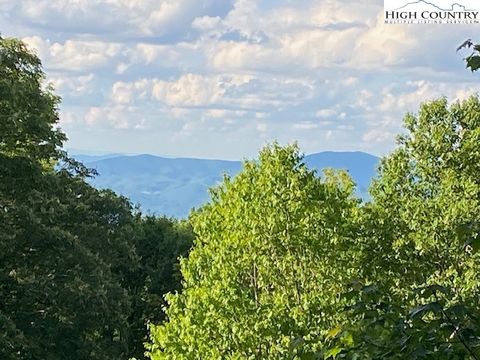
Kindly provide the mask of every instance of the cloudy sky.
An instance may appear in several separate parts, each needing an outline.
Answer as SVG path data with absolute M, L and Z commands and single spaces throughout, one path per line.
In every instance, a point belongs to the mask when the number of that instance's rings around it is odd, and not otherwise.
M 420 102 L 443 95 L 453 101 L 475 92 L 480 82 L 479 75 L 466 72 L 462 59 L 467 53 L 454 53 L 457 45 L 478 33 L 478 25 L 384 25 L 383 20 L 383 1 L 367 0 L 0 0 L 0 30 L 2 35 L 21 38 L 37 51 L 43 61 L 49 80 L 63 99 L 61 107 L 61 125 L 69 137 L 68 148 L 127 153 L 148 153 L 164 155 L 235 159 L 253 156 L 261 146 L 275 139 L 282 143 L 298 141 L 303 151 L 309 153 L 327 150 L 359 150 L 382 155 L 394 147 L 394 136 L 400 131 L 403 113 L 416 110 Z

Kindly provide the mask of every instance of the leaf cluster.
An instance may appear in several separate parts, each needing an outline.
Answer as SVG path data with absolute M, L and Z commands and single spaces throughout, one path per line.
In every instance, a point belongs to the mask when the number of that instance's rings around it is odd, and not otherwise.
M 378 175 L 371 188 L 371 202 L 362 204 L 353 194 L 353 184 L 346 173 L 328 171 L 320 177 L 305 166 L 296 147 L 273 144 L 261 150 L 258 161 L 246 161 L 243 171 L 234 179 L 226 178 L 221 186 L 213 190 L 211 202 L 192 215 L 192 224 L 197 238 L 189 257 L 180 263 L 184 282 L 182 292 L 168 295 L 167 322 L 151 328 L 150 355 L 152 359 L 413 359 L 478 359 L 480 350 L 479 336 L 480 282 L 479 256 L 480 172 L 480 101 L 476 96 L 450 105 L 444 98 L 422 104 L 418 114 L 407 114 L 404 121 L 406 133 L 399 137 L 397 150 L 382 160 Z

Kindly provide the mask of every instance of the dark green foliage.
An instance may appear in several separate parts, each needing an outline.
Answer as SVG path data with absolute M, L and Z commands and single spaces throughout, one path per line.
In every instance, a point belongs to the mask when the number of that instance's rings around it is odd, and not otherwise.
M 180 280 L 176 266 L 178 256 L 186 253 L 192 241 L 192 233 L 188 225 L 164 219 L 133 217 L 129 202 L 108 191 L 98 191 L 86 184 L 83 178 L 73 176 L 66 171 L 44 172 L 40 165 L 16 158 L 0 157 L 1 169 L 13 169 L 9 173 L 0 172 L 0 190 L 2 209 L 0 213 L 0 313 L 2 320 L 0 330 L 0 359 L 99 359 L 112 358 L 125 359 L 134 355 L 140 360 L 143 353 L 143 343 L 146 339 L 148 321 L 158 321 L 162 319 L 163 294 L 180 288 Z M 18 179 L 15 174 L 22 174 Z
M 58 99 L 47 89 L 43 89 L 43 74 L 39 59 L 27 51 L 22 43 L 13 39 L 0 39 L 0 230 L 0 331 L 0 359 L 103 359 L 107 357 L 120 357 L 128 351 L 122 343 L 127 327 L 127 317 L 129 306 L 128 293 L 121 287 L 122 273 L 134 256 L 130 231 L 133 218 L 127 201 L 107 192 L 100 192 L 87 185 L 83 178 L 85 169 L 67 160 L 63 169 L 54 170 L 53 165 L 64 157 L 60 147 L 66 136 L 54 128 L 58 119 L 57 107 Z
M 468 67 L 473 72 L 478 70 L 480 67 L 480 44 L 475 44 L 470 40 L 472 39 L 468 39 L 457 48 L 457 52 L 458 51 L 464 48 L 473 48 L 473 52 L 467 57 L 465 59 L 467 69 Z
M 192 233 L 187 225 L 164 219 L 143 218 L 134 212 L 128 200 L 107 190 L 99 191 L 87 184 L 85 177 L 91 173 L 80 164 L 66 157 L 60 146 L 66 137 L 56 128 L 58 118 L 57 107 L 59 100 L 43 82 L 44 76 L 39 59 L 31 53 L 17 39 L 0 39 L 0 360 L 127 359 L 133 355 L 142 358 L 142 343 L 146 340 L 147 322 L 161 320 L 162 293 L 179 289 L 180 281 L 176 268 L 177 256 L 186 253 L 192 240 Z
M 148 340 L 147 331 L 148 323 L 158 323 L 164 320 L 165 316 L 163 310 L 166 304 L 164 294 L 181 290 L 181 275 L 179 269 L 178 258 L 186 255 L 193 242 L 193 232 L 188 222 L 178 222 L 165 218 L 147 217 L 138 219 L 136 227 L 136 253 L 139 259 L 137 268 L 132 274 L 128 285 L 132 300 L 132 311 L 129 317 L 131 334 L 130 355 L 138 359 L 142 358 L 145 351 L 144 344 Z
M 121 285 L 123 268 L 133 263 L 133 248 L 129 242 L 128 225 L 131 221 L 128 203 L 108 193 L 100 193 L 83 182 L 65 173 L 50 173 L 37 176 L 21 196 L 10 197 L 5 192 L 1 193 L 2 206 L 0 242 L 2 249 L 0 257 L 1 271 L 1 314 L 12 326 L 2 339 L 6 345 L 0 347 L 1 357 L 7 359 L 102 359 L 112 356 L 120 357 L 128 350 L 123 346 L 128 328 L 129 297 Z
M 478 308 L 471 307 L 464 303 L 448 305 L 450 298 L 454 296 L 448 289 L 435 285 L 414 291 L 410 294 L 410 298 L 400 301 L 384 289 L 380 289 L 372 285 L 367 286 L 353 287 L 351 291 L 344 296 L 351 300 L 351 305 L 346 308 L 352 325 L 339 327 L 331 332 L 327 342 L 331 348 L 330 353 L 336 354 L 338 358 L 355 359 L 470 359 L 477 354 L 480 346 L 480 313 Z M 403 305 L 407 303 L 413 304 L 411 308 Z
M 331 345 L 339 357 L 374 359 L 480 359 L 480 267 L 478 247 L 480 236 L 479 216 L 480 212 L 480 101 L 476 96 L 449 106 L 445 98 L 424 104 L 417 115 L 408 114 L 405 119 L 406 134 L 400 137 L 398 148 L 382 161 L 379 176 L 372 188 L 373 202 L 363 209 L 365 231 L 362 236 L 365 245 L 364 262 L 365 283 L 374 285 L 359 288 L 348 294 L 352 306 L 347 309 L 350 320 L 341 324 L 339 334 L 333 338 Z
M 29 52 L 21 41 L 14 39 L 4 39 L 0 37 L 0 153 L 22 155 L 36 159 L 45 159 L 58 158 L 58 149 L 66 138 L 64 134 L 52 127 L 58 122 L 57 110 L 59 98 L 53 94 L 49 88 L 42 88 L 44 77 L 40 60 L 33 54 Z

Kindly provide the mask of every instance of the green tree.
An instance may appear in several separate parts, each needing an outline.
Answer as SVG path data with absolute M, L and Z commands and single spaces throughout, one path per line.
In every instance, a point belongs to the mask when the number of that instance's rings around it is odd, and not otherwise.
M 7 327 L 2 329 L 0 353 L 2 359 L 61 359 L 70 358 L 83 359 L 126 358 L 129 305 L 129 297 L 122 285 L 122 268 L 134 263 L 127 227 L 131 217 L 125 202 L 109 193 L 96 191 L 81 181 L 76 181 L 67 175 L 47 174 L 33 180 L 33 189 L 23 196 L 7 197 L 8 203 L 0 217 L 1 228 L 0 241 L 1 286 L 0 290 L 2 302 L 0 313 Z M 6 197 L 2 191 L 2 202 Z
M 480 359 L 480 254 L 480 166 L 480 101 L 476 96 L 449 106 L 445 98 L 422 104 L 418 115 L 408 114 L 405 118 L 406 135 L 400 136 L 398 148 L 382 161 L 378 177 L 371 188 L 372 203 L 363 209 L 365 227 L 370 230 L 362 233 L 369 252 L 364 254 L 365 283 L 348 294 L 351 307 L 348 312 L 351 320 L 333 339 L 334 347 L 346 356 L 377 359 Z M 342 346 L 344 337 L 355 340 L 348 346 Z
M 0 359 L 90 359 L 125 358 L 128 353 L 128 315 L 130 311 L 129 295 L 125 289 L 125 280 L 135 263 L 135 256 L 132 237 L 133 219 L 130 203 L 108 191 L 95 190 L 85 182 L 86 169 L 65 157 L 60 147 L 65 137 L 57 127 L 58 115 L 57 108 L 59 100 L 45 84 L 40 60 L 26 49 L 24 44 L 15 39 L 0 39 L 0 271 Z
M 351 251 L 354 240 L 354 221 L 358 201 L 352 195 L 354 187 L 347 174 L 328 172 L 322 180 L 307 169 L 296 147 L 272 145 L 262 150 L 258 161 L 245 162 L 243 171 L 233 179 L 225 178 L 223 185 L 213 190 L 211 202 L 192 215 L 191 220 L 197 238 L 188 258 L 181 261 L 181 271 L 184 278 L 182 293 L 168 294 L 167 323 L 151 327 L 151 358 L 156 359 L 222 359 L 259 358 L 282 359 L 298 356 L 312 356 L 322 350 L 321 338 L 338 320 L 336 315 L 340 305 L 338 295 L 349 281 L 355 277 L 355 258 Z
M 0 37 L 0 154 L 7 155 L 23 156 L 38 160 L 59 159 L 59 149 L 66 137 L 60 130 L 55 128 L 58 121 L 58 114 L 57 109 L 60 98 L 54 95 L 51 88 L 44 86 L 44 75 L 40 59 L 34 54 L 27 50 L 25 44 L 16 39 L 4 38 Z
M 67 157 L 61 146 L 66 137 L 58 127 L 58 106 L 60 100 L 46 83 L 40 60 L 19 39 L 0 39 L 0 359 L 126 359 L 132 356 L 143 358 L 143 344 L 147 339 L 147 323 L 164 319 L 160 309 L 164 304 L 163 293 L 181 289 L 177 257 L 186 254 L 192 242 L 193 234 L 188 224 L 163 218 L 145 217 L 133 210 L 128 200 L 108 190 L 98 191 L 85 182 L 92 173 L 82 165 Z
M 129 319 L 131 336 L 130 355 L 138 359 L 143 359 L 145 351 L 144 345 L 148 340 L 148 324 L 162 322 L 165 318 L 163 310 L 166 304 L 164 297 L 165 293 L 181 290 L 181 277 L 178 258 L 186 255 L 192 245 L 194 236 L 190 225 L 184 221 L 178 221 L 162 217 L 145 216 L 137 219 L 135 230 L 135 246 L 138 259 L 138 265 L 132 273 L 128 283 L 128 287 L 132 303 Z

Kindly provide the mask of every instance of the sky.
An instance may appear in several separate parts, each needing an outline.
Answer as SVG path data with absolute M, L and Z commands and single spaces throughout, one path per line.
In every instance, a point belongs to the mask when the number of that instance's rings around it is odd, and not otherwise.
M 62 98 L 60 109 L 60 125 L 69 138 L 66 148 L 117 153 L 147 153 L 160 155 L 226 159 L 238 159 L 254 156 L 261 147 L 275 139 L 282 143 L 297 142 L 305 153 L 325 151 L 363 151 L 378 155 L 387 154 L 395 145 L 395 136 L 402 131 L 402 119 L 406 112 L 416 112 L 420 103 L 442 96 L 454 102 L 477 92 L 480 75 L 467 71 L 462 60 L 469 52 L 455 52 L 457 45 L 478 33 L 478 25 L 459 24 L 383 24 L 383 1 L 369 0 L 0 0 L 0 31 L 2 36 L 22 38 L 42 59 L 48 80 Z

